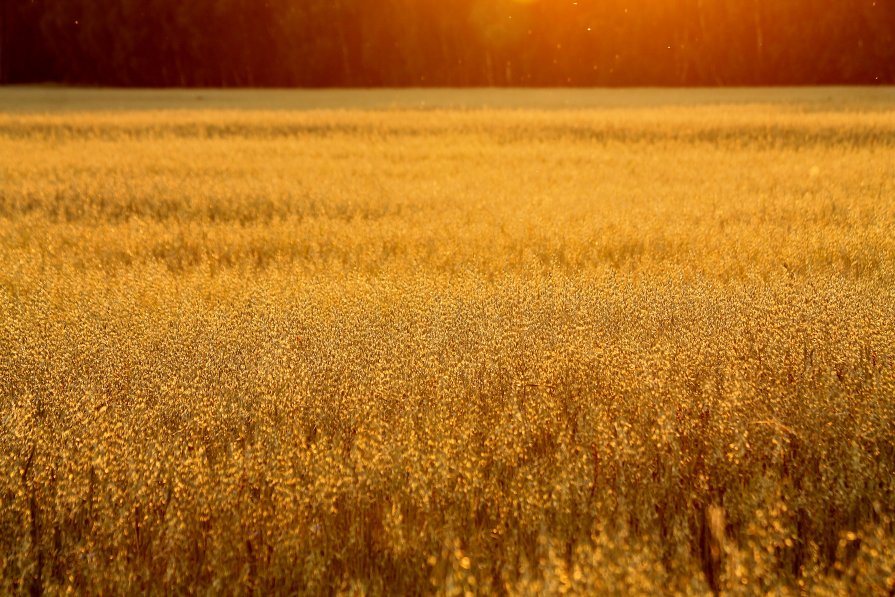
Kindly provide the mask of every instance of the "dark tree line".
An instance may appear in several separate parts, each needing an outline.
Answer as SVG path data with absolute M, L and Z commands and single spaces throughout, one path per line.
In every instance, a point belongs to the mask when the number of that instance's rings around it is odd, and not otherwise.
M 453 0 L 0 0 L 0 79 L 4 82 L 58 81 L 79 84 L 177 86 L 640 85 L 699 85 L 895 83 L 895 0 Z

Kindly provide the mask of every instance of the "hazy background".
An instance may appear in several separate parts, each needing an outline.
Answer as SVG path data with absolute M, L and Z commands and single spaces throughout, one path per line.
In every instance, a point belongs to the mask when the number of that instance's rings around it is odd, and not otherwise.
M 46 82 L 133 86 L 500 86 L 874 84 L 895 83 L 895 1 L 885 0 L 532 0 L 190 0 L 0 0 L 0 83 Z

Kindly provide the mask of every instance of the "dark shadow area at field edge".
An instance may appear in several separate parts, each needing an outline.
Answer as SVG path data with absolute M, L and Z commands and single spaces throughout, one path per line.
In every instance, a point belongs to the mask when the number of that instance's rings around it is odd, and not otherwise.
M 628 88 L 388 88 L 366 89 L 137 89 L 72 87 L 49 85 L 0 87 L 0 112 L 21 113 L 213 109 L 218 110 L 287 110 L 296 111 L 353 109 L 368 110 L 391 109 L 478 109 L 482 108 L 547 110 L 558 109 L 596 109 L 763 104 L 793 105 L 806 110 L 895 110 L 895 86 L 865 87 L 818 87 Z

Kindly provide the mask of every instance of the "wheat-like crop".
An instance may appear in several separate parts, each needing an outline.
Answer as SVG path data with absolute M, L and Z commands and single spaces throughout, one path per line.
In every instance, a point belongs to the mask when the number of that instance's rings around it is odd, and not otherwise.
M 887 595 L 895 589 L 895 105 L 790 101 L 785 90 L 764 103 L 551 109 L 531 108 L 280 110 L 155 110 L 11 111 L 0 114 L 0 592 L 404 594 L 850 593 Z

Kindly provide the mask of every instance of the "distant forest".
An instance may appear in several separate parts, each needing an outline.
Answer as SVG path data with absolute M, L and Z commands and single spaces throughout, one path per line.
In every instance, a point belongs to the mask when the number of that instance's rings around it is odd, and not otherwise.
M 236 0 L 0 0 L 0 82 L 11 83 L 54 81 L 74 84 L 131 86 L 550 86 L 864 84 L 895 83 L 895 0 Z

